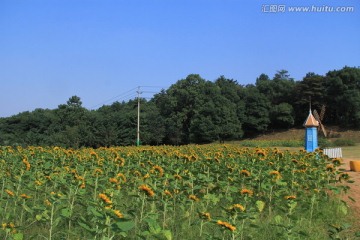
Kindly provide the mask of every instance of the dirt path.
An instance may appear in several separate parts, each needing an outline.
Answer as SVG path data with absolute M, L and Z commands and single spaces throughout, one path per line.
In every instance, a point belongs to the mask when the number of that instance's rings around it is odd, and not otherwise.
M 352 180 L 355 182 L 347 185 L 351 187 L 350 188 L 349 192 L 345 195 L 343 199 L 347 202 L 350 208 L 353 215 L 356 219 L 354 219 L 352 229 L 351 227 L 352 232 L 355 232 L 360 231 L 360 172 L 358 172 L 350 171 L 350 161 L 356 159 L 346 158 L 344 159 L 343 160 L 344 164 L 342 166 L 350 176 L 350 180 Z M 348 196 L 356 200 L 355 202 L 349 199 Z

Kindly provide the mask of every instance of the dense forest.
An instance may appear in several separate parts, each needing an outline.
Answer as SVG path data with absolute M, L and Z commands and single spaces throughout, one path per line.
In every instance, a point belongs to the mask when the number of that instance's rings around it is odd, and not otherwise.
M 278 71 L 272 79 L 262 73 L 256 80 L 255 84 L 241 85 L 235 80 L 222 76 L 214 81 L 209 81 L 196 74 L 192 74 L 154 95 L 150 100 L 140 99 L 141 106 L 140 121 L 140 135 L 141 143 L 153 145 L 166 144 L 176 145 L 194 143 L 207 143 L 216 141 L 237 140 L 273 129 L 285 129 L 295 127 L 301 127 L 309 111 L 309 98 L 313 109 L 320 110 L 324 104 L 326 109 L 324 124 L 341 126 L 356 129 L 360 128 L 360 67 L 345 67 L 340 70 L 329 71 L 325 76 L 309 73 L 301 80 L 295 81 L 286 70 Z M 126 102 L 115 102 L 110 105 L 105 105 L 95 110 L 89 110 L 83 107 L 80 97 L 72 96 L 65 104 L 61 104 L 55 109 L 37 109 L 31 112 L 23 112 L 7 118 L 0 118 L 0 145 L 43 145 L 70 147 L 94 147 L 120 145 L 134 145 L 136 141 L 138 99 L 133 99 Z

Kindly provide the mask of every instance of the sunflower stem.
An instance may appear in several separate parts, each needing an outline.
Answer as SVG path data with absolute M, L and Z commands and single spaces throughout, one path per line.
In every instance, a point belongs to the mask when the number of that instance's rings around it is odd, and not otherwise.
M 146 194 L 143 194 L 142 201 L 141 210 L 140 214 L 140 218 L 139 222 L 141 223 L 143 221 L 143 217 L 145 205 L 145 202 Z

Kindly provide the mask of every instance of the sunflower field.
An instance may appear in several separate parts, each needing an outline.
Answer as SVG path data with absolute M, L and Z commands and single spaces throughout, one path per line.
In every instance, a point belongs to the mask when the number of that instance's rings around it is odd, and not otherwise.
M 349 181 L 349 175 L 339 169 L 342 159 L 329 159 L 319 151 L 314 153 L 282 151 L 275 148 L 244 148 L 239 146 L 214 144 L 208 145 L 123 147 L 70 149 L 44 147 L 0 147 L 0 156 L 1 193 L 0 200 L 0 239 L 198 239 L 262 239 L 265 233 L 268 239 L 328 239 L 330 231 L 329 227 L 336 226 L 348 212 L 346 204 L 334 196 L 348 189 L 341 182 Z M 327 218 L 327 210 L 335 218 Z

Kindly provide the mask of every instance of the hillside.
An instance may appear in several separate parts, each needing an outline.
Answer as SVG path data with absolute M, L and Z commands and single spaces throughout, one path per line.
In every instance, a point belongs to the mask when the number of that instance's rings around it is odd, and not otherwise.
M 251 138 L 254 140 L 302 140 L 304 139 L 304 135 L 305 133 L 304 128 L 292 128 L 294 129 L 284 130 L 280 130 L 266 133 L 266 134 L 255 136 L 257 137 Z M 327 140 L 334 141 L 338 139 L 350 140 L 356 142 L 356 143 L 360 143 L 360 131 L 358 130 L 343 129 L 339 127 L 335 126 L 331 126 L 333 127 L 327 127 L 327 131 L 329 136 Z M 323 136 L 321 132 L 319 132 L 319 137 Z

